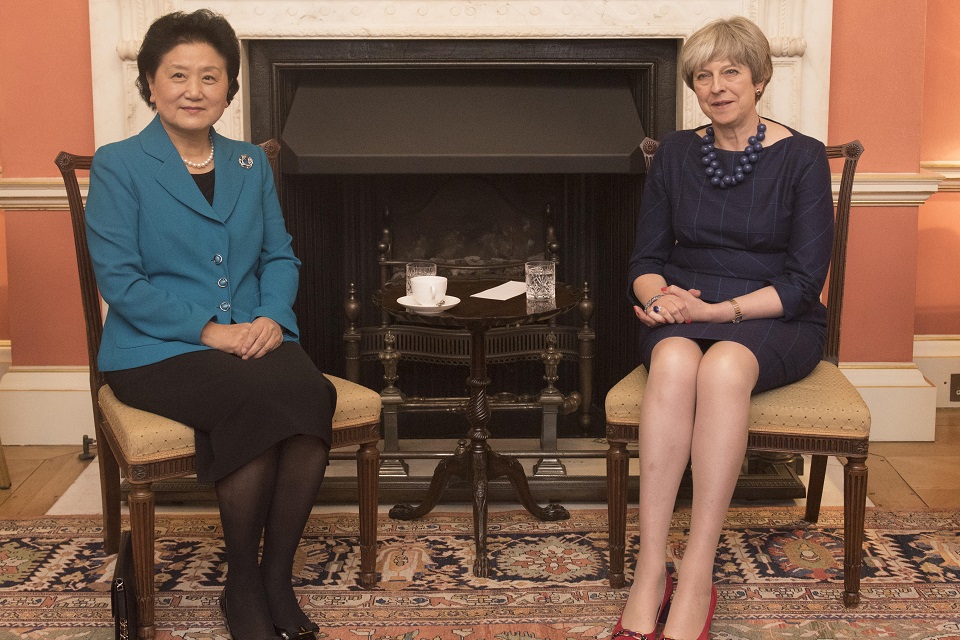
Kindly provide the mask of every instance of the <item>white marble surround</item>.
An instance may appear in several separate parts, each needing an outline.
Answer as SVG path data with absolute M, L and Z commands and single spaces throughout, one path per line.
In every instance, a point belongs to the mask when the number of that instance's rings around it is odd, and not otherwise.
M 770 38 L 774 54 L 775 73 L 761 104 L 760 112 L 822 140 L 826 138 L 829 94 L 832 0 L 319 0 L 315 1 L 243 0 L 90 0 L 96 146 L 127 137 L 139 131 L 153 116 L 135 89 L 137 47 L 151 22 L 159 16 L 175 10 L 190 11 L 205 7 L 225 14 L 242 40 L 296 38 L 414 38 L 684 38 L 711 19 L 741 14 L 755 21 Z M 217 127 L 230 137 L 249 139 L 244 113 L 245 87 L 241 76 L 241 91 Z M 678 81 L 679 104 L 678 125 L 689 128 L 703 122 L 693 94 Z

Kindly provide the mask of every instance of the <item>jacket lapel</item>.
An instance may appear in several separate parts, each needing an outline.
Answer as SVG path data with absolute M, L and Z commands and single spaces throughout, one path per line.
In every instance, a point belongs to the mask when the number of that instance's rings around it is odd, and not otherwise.
M 208 203 L 184 165 L 180 156 L 157 116 L 140 134 L 141 144 L 144 152 L 158 159 L 161 163 L 156 173 L 156 178 L 160 185 L 175 199 L 203 216 L 222 222 L 226 216 L 217 214 L 217 210 Z M 216 177 L 216 191 L 214 203 L 217 204 L 216 194 L 220 192 L 221 173 L 218 169 Z M 215 141 L 215 165 L 219 168 L 220 160 Z M 235 199 L 229 210 L 235 205 Z
M 239 165 L 239 155 L 237 147 L 234 141 L 214 132 L 214 145 L 216 174 L 215 185 L 214 206 L 218 219 L 226 221 L 234 210 L 240 195 L 245 175 L 248 171 Z

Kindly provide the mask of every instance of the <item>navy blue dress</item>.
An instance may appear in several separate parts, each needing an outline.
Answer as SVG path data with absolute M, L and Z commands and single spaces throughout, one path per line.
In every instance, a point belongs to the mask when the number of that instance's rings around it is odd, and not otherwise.
M 780 386 L 806 377 L 821 359 L 826 335 L 826 310 L 819 298 L 827 275 L 833 236 L 833 207 L 830 170 L 823 143 L 791 129 L 793 135 L 764 148 L 753 172 L 741 184 L 722 190 L 710 184 L 702 163 L 702 139 L 695 130 L 678 131 L 663 138 L 646 179 L 636 231 L 636 240 L 629 266 L 630 297 L 635 302 L 631 285 L 641 274 L 658 273 L 671 285 L 702 291 L 701 299 L 711 303 L 727 300 L 772 285 L 780 296 L 785 315 L 776 319 L 746 319 L 740 323 L 701 323 L 642 326 L 640 341 L 642 363 L 649 368 L 653 346 L 666 337 L 679 336 L 701 341 L 735 341 L 749 348 L 756 356 L 761 369 L 754 393 Z M 730 174 L 742 152 L 716 150 L 725 173 Z

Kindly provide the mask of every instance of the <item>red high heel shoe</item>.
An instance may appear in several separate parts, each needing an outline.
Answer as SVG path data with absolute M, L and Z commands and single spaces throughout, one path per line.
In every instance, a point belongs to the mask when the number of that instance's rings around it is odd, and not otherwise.
M 648 633 L 642 633 L 627 629 L 622 626 L 622 621 L 623 615 L 621 614 L 620 618 L 612 631 L 611 640 L 618 638 L 631 638 L 635 640 L 658 640 L 658 635 L 656 632 L 656 626 Z M 657 616 L 657 625 L 663 624 L 666 620 L 670 606 L 670 598 L 673 592 L 674 584 L 672 577 L 669 571 L 665 571 L 666 575 L 664 594 Z
M 711 586 L 711 598 L 704 627 L 702 631 L 696 640 L 709 640 L 710 636 L 710 630 L 717 602 L 717 592 L 715 586 Z M 673 640 L 665 636 L 663 636 L 662 640 Z

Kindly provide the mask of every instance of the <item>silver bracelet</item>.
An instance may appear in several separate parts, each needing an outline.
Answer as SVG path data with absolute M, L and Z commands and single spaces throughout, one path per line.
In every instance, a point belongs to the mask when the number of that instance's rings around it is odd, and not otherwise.
M 646 302 L 643 307 L 644 313 L 649 314 L 649 310 L 657 300 L 665 296 L 667 294 L 661 293 L 655 295 Z

